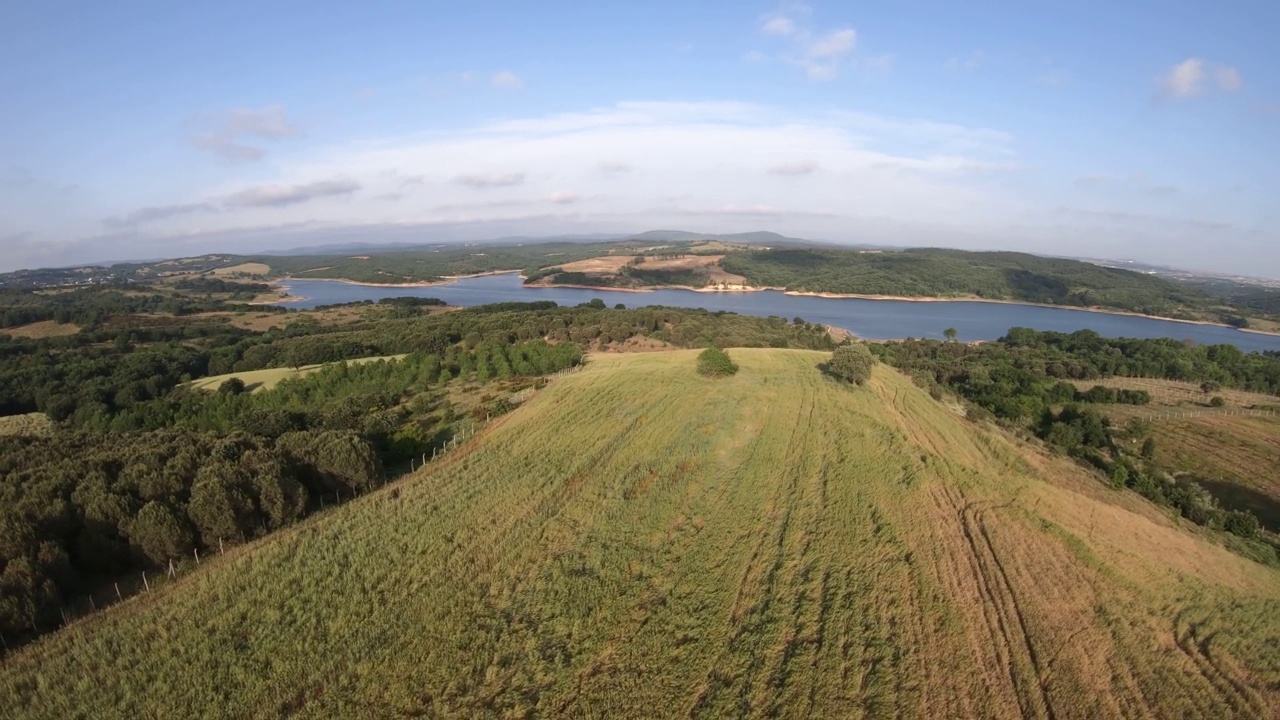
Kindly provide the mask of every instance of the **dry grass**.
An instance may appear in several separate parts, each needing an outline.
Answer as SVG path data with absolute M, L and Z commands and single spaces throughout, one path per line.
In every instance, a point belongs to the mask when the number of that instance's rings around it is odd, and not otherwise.
M 272 389 L 282 381 L 286 379 L 306 376 L 325 366 L 327 364 L 314 364 L 293 368 L 278 368 L 222 374 L 195 380 L 190 383 L 192 388 L 212 391 L 216 391 L 223 382 L 234 377 L 241 379 L 248 391 L 255 392 Z M 404 357 L 404 354 L 363 358 L 345 361 L 352 365 L 385 360 L 394 360 Z
M 605 256 L 556 265 L 566 272 L 580 272 L 588 274 L 605 274 L 609 275 L 618 274 L 624 266 L 636 258 L 625 254 L 618 256 Z
M 213 561 L 191 575 L 24 648 L 0 667 L 0 703 L 15 717 L 177 717 L 194 715 L 336 717 L 1265 717 L 1280 698 L 1280 571 L 1251 564 L 1185 529 L 1130 493 L 1112 493 L 1071 464 L 964 422 L 883 365 L 864 390 L 837 386 L 814 368 L 824 354 L 781 350 L 730 350 L 740 373 L 709 381 L 694 372 L 696 351 L 594 355 L 586 370 L 556 381 L 521 408 L 409 480 Z
M 1142 390 L 1152 394 L 1152 406 L 1161 408 L 1189 406 L 1208 406 L 1210 400 L 1215 396 L 1222 396 L 1230 407 L 1280 406 L 1280 397 L 1225 388 L 1208 394 L 1201 391 L 1199 384 L 1172 380 L 1118 377 L 1101 379 L 1072 381 L 1079 389 L 1086 390 L 1097 385 L 1119 389 Z
M 15 337 L 35 339 L 66 336 L 76 334 L 81 330 L 81 326 L 71 323 L 60 323 L 50 320 L 32 323 L 25 325 L 6 328 L 0 328 L 0 334 L 5 334 Z
M 745 277 L 727 272 L 719 265 L 724 255 L 689 255 L 683 257 L 670 259 L 660 258 L 647 258 L 637 266 L 641 269 L 666 270 L 699 270 L 707 273 L 711 284 L 739 287 L 745 287 L 747 282 Z
M 220 268 L 210 271 L 212 275 L 219 277 L 229 276 L 238 273 L 261 276 L 270 273 L 270 268 L 267 264 L 250 262 Z
M 42 437 L 51 434 L 53 430 L 53 423 L 45 414 L 37 412 L 26 414 L 0 417 L 0 436 Z

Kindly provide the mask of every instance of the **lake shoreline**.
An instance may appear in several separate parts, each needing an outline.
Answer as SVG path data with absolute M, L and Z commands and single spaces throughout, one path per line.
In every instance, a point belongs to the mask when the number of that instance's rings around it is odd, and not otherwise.
M 632 293 L 650 293 L 663 290 L 680 290 L 699 293 L 724 294 L 744 294 L 771 291 L 794 297 L 811 297 L 827 299 L 849 299 L 921 303 L 984 303 L 1076 311 L 1230 329 L 1261 336 L 1280 337 L 1280 332 L 1235 327 L 1226 323 L 1161 316 L 1096 306 L 1076 306 L 1013 300 L 971 297 L 908 296 L 800 291 L 771 286 L 726 288 L 671 285 L 632 287 L 613 287 L 583 284 L 525 284 L 520 289 L 553 289 L 560 288 Z M 523 273 L 519 270 L 504 270 L 445 277 L 440 280 L 409 283 L 372 283 L 334 278 L 304 278 L 290 277 L 273 280 L 273 284 L 287 285 L 288 281 L 321 282 L 336 282 L 358 286 L 384 288 L 418 288 L 448 286 L 465 279 Z M 304 301 L 308 298 L 286 294 L 280 303 Z

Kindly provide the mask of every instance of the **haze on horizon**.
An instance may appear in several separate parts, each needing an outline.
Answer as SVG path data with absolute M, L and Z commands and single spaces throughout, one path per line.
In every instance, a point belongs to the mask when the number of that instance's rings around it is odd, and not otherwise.
M 1280 6 L 1269 2 L 1076 4 L 1049 14 L 1012 1 L 963 6 L 934 0 L 855 9 L 838 3 L 655 2 L 628 8 L 487 1 L 445 7 L 394 1 L 372 7 L 333 3 L 107 4 L 73 3 L 7 4 L 0 16 L 0 270 L 144 257 L 273 250 L 340 242 L 441 242 L 673 228 L 722 233 L 761 230 L 826 241 L 1014 250 L 1057 255 L 1124 258 L 1191 268 L 1280 278 L 1280 55 L 1270 34 L 1280 23 Z

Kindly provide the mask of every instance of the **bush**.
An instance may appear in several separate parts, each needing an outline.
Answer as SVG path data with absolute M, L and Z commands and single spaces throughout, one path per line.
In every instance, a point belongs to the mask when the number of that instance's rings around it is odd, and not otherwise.
M 852 344 L 837 348 L 834 352 L 830 361 L 819 366 L 822 371 L 838 380 L 861 386 L 870 378 L 873 366 L 878 362 L 864 344 Z
M 1220 408 L 1225 406 L 1226 402 L 1224 398 L 1220 396 L 1214 396 L 1210 401 L 1210 406 L 1216 408 Z
M 704 376 L 713 377 L 721 377 L 736 374 L 739 368 L 731 359 L 725 351 L 717 347 L 709 347 L 698 355 L 698 372 Z

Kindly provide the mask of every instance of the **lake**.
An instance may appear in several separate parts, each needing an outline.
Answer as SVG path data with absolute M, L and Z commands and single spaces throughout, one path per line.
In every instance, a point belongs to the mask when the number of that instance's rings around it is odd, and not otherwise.
M 843 328 L 864 339 L 941 338 L 945 329 L 954 327 L 963 341 L 998 339 L 1014 326 L 1046 331 L 1071 332 L 1089 328 L 1104 336 L 1143 338 L 1166 337 L 1206 344 L 1233 344 L 1246 351 L 1280 350 L 1280 337 L 1239 331 L 1232 328 L 1050 307 L 965 301 L 923 302 L 793 296 L 778 291 L 706 293 L 675 289 L 635 292 L 557 287 L 526 288 L 516 273 L 462 279 L 448 284 L 425 287 L 379 287 L 320 280 L 283 280 L 290 294 L 306 300 L 287 303 L 288 308 L 307 309 L 321 305 L 404 296 L 434 297 L 456 306 L 470 306 L 501 302 L 554 301 L 562 305 L 576 305 L 598 297 L 611 307 L 620 302 L 630 308 L 655 305 L 729 311 L 747 315 L 794 318 Z

